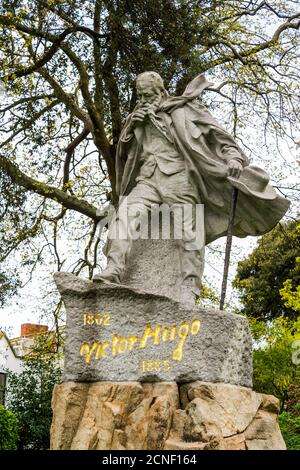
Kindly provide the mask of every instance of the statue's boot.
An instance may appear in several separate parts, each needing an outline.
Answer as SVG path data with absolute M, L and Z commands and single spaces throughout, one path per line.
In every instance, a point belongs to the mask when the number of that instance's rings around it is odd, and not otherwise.
M 106 281 L 114 283 L 120 283 L 120 278 L 118 272 L 112 267 L 108 267 L 100 273 L 95 275 L 93 278 L 93 281 L 99 282 Z
M 101 273 L 97 274 L 93 277 L 93 281 L 99 282 L 106 281 L 120 284 L 121 280 L 120 281 L 121 275 L 125 269 L 125 265 L 126 255 L 130 250 L 132 242 L 131 240 L 122 240 L 114 239 L 112 240 L 108 240 L 105 248 L 104 253 L 107 257 L 107 266 Z

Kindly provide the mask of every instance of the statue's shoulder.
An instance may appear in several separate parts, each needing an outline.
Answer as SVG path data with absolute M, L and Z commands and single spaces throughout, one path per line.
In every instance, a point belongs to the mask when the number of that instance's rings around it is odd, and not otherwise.
M 210 114 L 208 110 L 198 97 L 194 99 L 185 103 L 184 108 L 186 116 L 187 119 L 196 120 L 201 116 L 202 118 L 205 114 L 209 115 Z
M 203 103 L 200 97 L 198 99 L 198 97 L 188 101 L 185 106 L 188 109 L 192 109 L 198 111 L 207 110 L 207 109 Z

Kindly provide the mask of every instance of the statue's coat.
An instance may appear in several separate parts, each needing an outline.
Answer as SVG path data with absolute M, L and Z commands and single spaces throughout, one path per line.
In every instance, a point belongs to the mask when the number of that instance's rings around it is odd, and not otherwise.
M 201 201 L 204 205 L 206 240 L 206 244 L 226 234 L 232 197 L 232 186 L 227 179 L 228 160 L 234 159 L 240 162 L 244 167 L 249 165 L 249 161 L 241 149 L 234 140 L 218 123 L 207 110 L 195 97 L 199 95 L 203 89 L 210 85 L 203 76 L 198 76 L 188 86 L 184 94 L 180 97 L 166 97 L 161 106 L 159 112 L 162 117 L 167 112 L 172 118 L 171 130 L 175 144 L 179 152 L 183 155 L 189 177 L 194 183 L 198 189 Z M 266 233 L 276 225 L 286 212 L 290 204 L 288 200 L 278 195 L 273 200 L 268 200 L 254 196 L 239 191 L 233 230 L 233 235 L 240 237 L 250 235 L 257 236 Z M 128 138 L 131 118 L 129 114 L 121 134 L 118 146 L 116 160 L 117 188 L 117 194 L 121 196 L 127 195 L 136 184 L 135 179 L 138 175 L 144 130 L 142 126 L 135 127 L 134 134 Z

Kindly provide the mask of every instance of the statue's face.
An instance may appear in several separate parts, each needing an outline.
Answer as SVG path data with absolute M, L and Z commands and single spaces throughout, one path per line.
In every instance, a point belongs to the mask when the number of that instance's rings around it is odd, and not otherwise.
M 156 101 L 161 98 L 161 92 L 158 88 L 158 87 L 154 85 L 152 81 L 144 80 L 142 80 L 137 83 L 137 96 L 139 101 L 141 105 L 150 104 L 152 104 Z

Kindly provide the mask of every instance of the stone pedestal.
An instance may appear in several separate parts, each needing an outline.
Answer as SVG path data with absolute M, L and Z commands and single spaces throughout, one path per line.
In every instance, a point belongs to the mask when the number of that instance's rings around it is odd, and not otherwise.
M 51 450 L 168 450 L 282 450 L 286 448 L 277 422 L 278 408 L 278 400 L 272 396 L 255 393 L 248 388 L 229 385 L 200 382 L 179 385 L 174 382 L 147 383 L 131 382 L 111 382 L 83 383 L 67 382 L 55 387 L 53 398 L 53 419 L 51 431 Z
M 122 277 L 122 284 L 134 289 L 142 290 L 151 294 L 162 295 L 177 301 L 180 301 L 181 273 L 179 249 L 177 241 L 173 239 L 167 240 L 138 239 L 133 242 L 133 245 L 127 261 L 125 273 Z
M 252 387 L 252 369 L 251 338 L 247 320 L 245 317 L 215 310 L 207 310 L 196 306 L 192 309 L 187 309 L 177 302 L 166 297 L 141 291 L 122 285 L 107 283 L 97 283 L 81 279 L 69 273 L 56 273 L 55 279 L 65 304 L 67 312 L 64 381 L 139 381 L 148 382 L 159 381 L 190 382 L 198 380 L 213 382 L 229 383 L 248 387 Z
M 174 299 L 176 275 L 167 274 L 171 295 L 160 295 L 161 287 L 148 284 L 148 292 L 139 289 L 140 275 L 133 270 L 127 279 L 128 285 L 90 282 L 68 273 L 56 273 L 55 280 L 67 310 L 65 360 L 63 383 L 55 387 L 53 395 L 53 420 L 51 430 L 51 449 L 150 450 L 268 449 L 286 449 L 277 423 L 278 399 L 251 391 L 252 374 L 251 336 L 246 318 L 229 312 L 202 309 L 198 306 L 186 308 Z
M 126 265 L 125 270 L 121 277 L 122 284 L 130 288 L 144 291 L 151 294 L 162 295 L 180 302 L 180 290 L 182 282 L 179 241 L 174 236 L 174 222 L 171 214 L 168 225 L 167 221 L 163 229 L 161 221 L 157 225 L 157 231 L 150 231 L 154 220 L 159 220 L 158 215 L 160 211 L 152 210 L 152 211 L 141 220 L 148 221 L 140 226 L 140 238 L 133 240 L 131 249 L 126 261 Z

